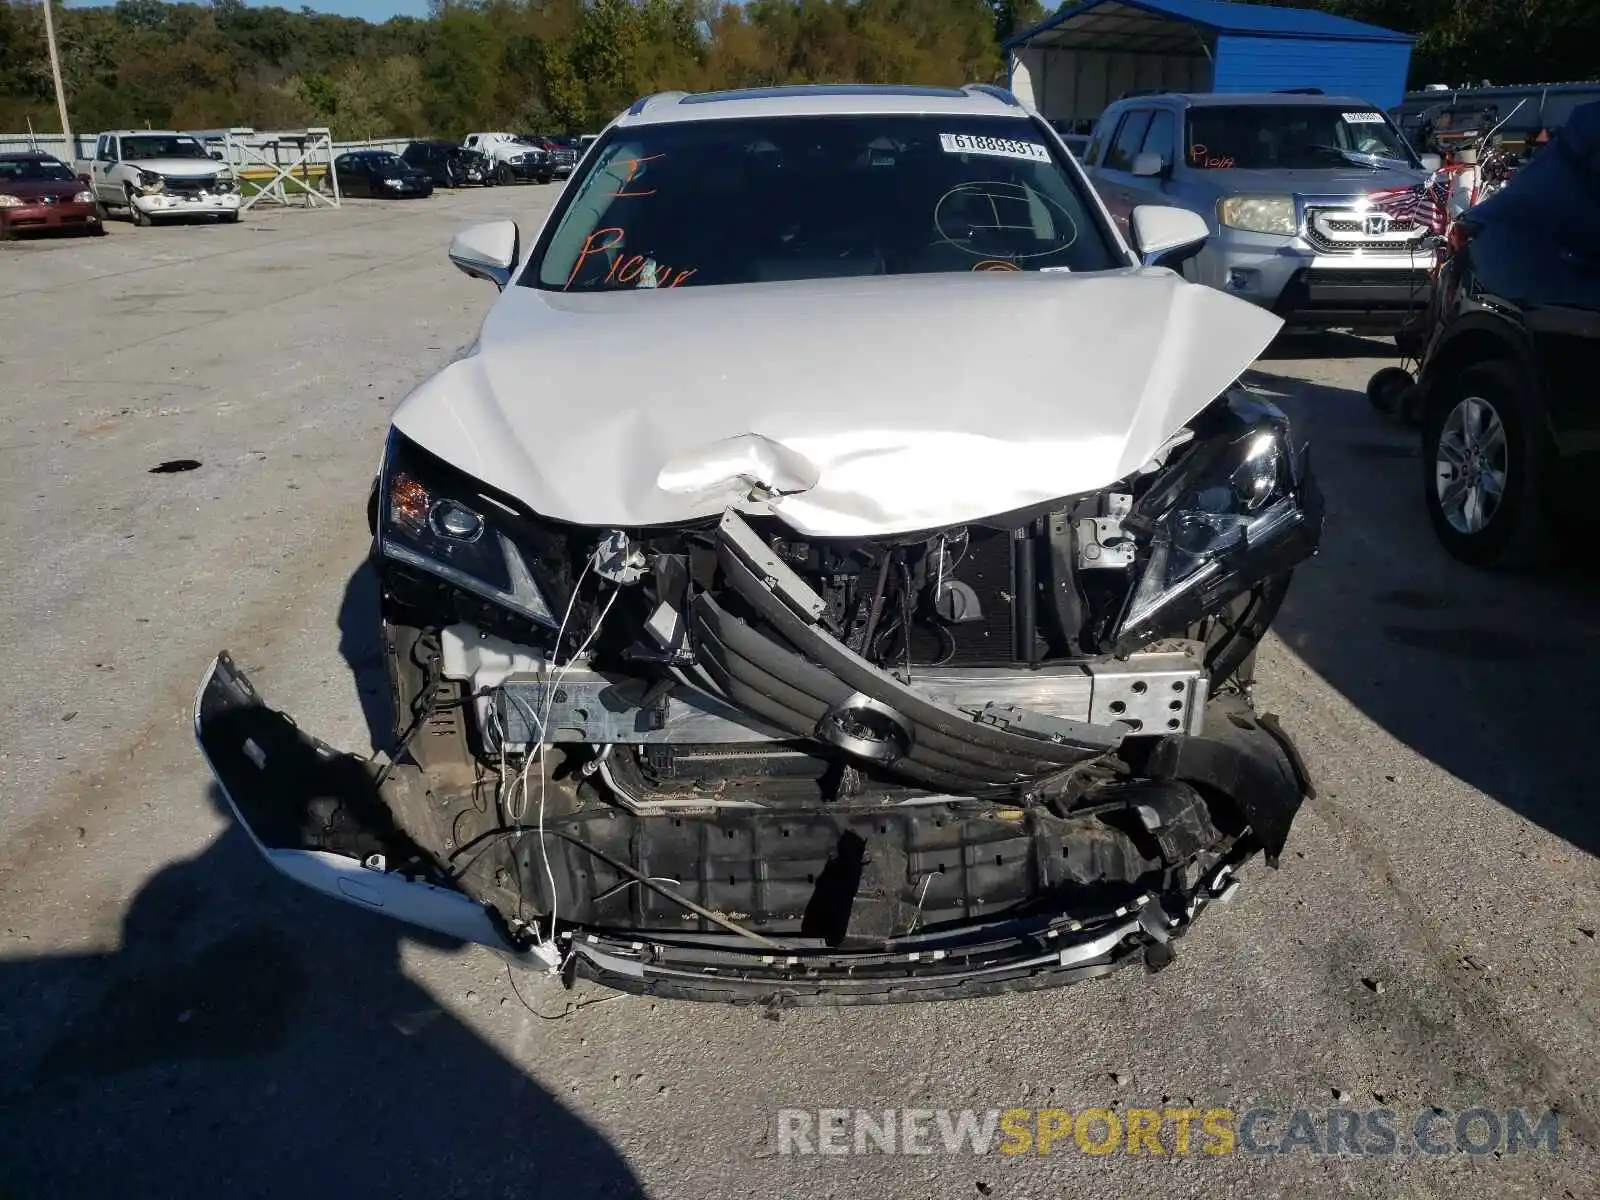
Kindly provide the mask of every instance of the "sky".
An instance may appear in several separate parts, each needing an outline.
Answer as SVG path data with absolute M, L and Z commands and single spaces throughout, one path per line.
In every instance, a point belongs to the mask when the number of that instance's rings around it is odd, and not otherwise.
M 397 15 L 422 17 L 427 15 L 427 0 L 275 0 L 244 0 L 251 7 L 282 7 L 296 12 L 302 5 L 315 11 L 363 18 L 377 23 Z M 85 7 L 113 2 L 112 0 L 65 0 L 69 7 Z

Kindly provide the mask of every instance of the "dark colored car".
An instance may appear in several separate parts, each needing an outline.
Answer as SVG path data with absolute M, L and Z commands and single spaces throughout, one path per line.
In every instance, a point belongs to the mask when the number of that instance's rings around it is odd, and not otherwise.
M 570 176 L 581 155 L 574 139 L 536 134 L 522 134 L 518 136 L 524 141 L 546 152 L 550 159 L 555 177 L 564 178 Z
M 433 190 L 433 182 L 427 173 L 405 163 L 399 156 L 387 151 L 370 150 L 352 152 L 339 156 L 334 163 L 342 195 L 381 198 L 427 197 Z
M 88 186 L 77 177 L 69 166 L 50 155 L 36 152 L 0 154 L 0 241 L 23 231 L 72 230 L 95 234 L 104 234 L 101 210 Z
M 401 162 L 426 173 L 435 185 L 456 188 L 469 184 L 489 185 L 493 182 L 491 166 L 485 156 L 452 142 L 441 140 L 414 141 L 400 154 Z
M 1498 565 L 1526 557 L 1544 541 L 1543 534 L 1592 534 L 1592 488 L 1582 487 L 1600 468 L 1600 405 L 1592 398 L 1600 370 L 1600 103 L 1578 108 L 1567 126 L 1519 172 L 1512 184 L 1459 219 L 1451 234 L 1452 253 L 1437 282 L 1433 301 L 1438 318 L 1419 380 L 1426 504 L 1434 529 L 1448 553 L 1472 565 Z

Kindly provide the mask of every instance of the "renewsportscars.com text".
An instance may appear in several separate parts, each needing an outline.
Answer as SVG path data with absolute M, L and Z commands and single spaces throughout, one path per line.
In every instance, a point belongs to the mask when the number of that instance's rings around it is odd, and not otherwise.
M 1559 1151 L 1559 1132 L 1556 1112 L 1474 1107 L 1455 1111 L 1438 1105 L 1407 1112 L 1386 1108 L 1280 1109 L 1257 1107 L 1241 1111 L 1228 1108 L 1028 1109 L 781 1109 L 776 1117 L 777 1152 L 788 1155 L 949 1154 L 1041 1155 L 1055 1153 L 1158 1155 L 1281 1155 L 1430 1156 Z

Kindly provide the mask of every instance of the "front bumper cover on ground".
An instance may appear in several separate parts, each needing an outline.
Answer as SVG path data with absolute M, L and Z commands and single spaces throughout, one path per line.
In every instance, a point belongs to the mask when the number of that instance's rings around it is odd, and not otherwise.
M 1164 895 L 1078 884 L 1059 838 L 1062 821 L 1045 812 L 948 796 L 873 810 L 642 816 L 606 809 L 551 822 L 546 846 L 561 878 L 557 953 L 541 952 L 489 907 L 464 894 L 433 852 L 419 844 L 417 811 L 436 800 L 418 768 L 340 753 L 306 735 L 287 716 L 266 706 L 225 652 L 208 669 L 195 700 L 196 739 L 233 811 L 272 866 L 315 890 L 452 937 L 486 945 L 534 968 L 564 960 L 571 974 L 625 990 L 676 998 L 803 1005 L 943 998 L 1036 988 L 1091 978 L 1142 958 L 1153 967 L 1171 961 L 1172 944 L 1211 902 L 1232 894 L 1236 869 L 1260 847 L 1274 857 L 1309 786 L 1286 738 L 1248 715 L 1216 713 L 1219 736 L 1153 738 L 1143 771 L 1183 793 L 1212 789 L 1227 793 L 1252 823 L 1199 878 Z M 684 894 L 720 903 L 724 915 L 751 920 L 750 909 L 776 929 L 803 904 L 798 930 L 745 938 L 686 915 L 628 880 L 669 873 Z M 921 881 L 910 933 L 884 938 L 873 934 L 905 927 L 906 879 Z M 528 830 L 519 873 L 531 874 L 539 845 Z M 736 863 L 727 889 L 721 878 Z

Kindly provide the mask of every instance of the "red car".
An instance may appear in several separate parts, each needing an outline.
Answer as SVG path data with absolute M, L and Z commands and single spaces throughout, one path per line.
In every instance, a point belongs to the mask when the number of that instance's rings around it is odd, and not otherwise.
M 50 155 L 36 152 L 0 153 L 0 241 L 26 230 L 60 230 L 73 229 L 98 235 L 104 233 L 102 214 L 93 194 L 68 166 Z

